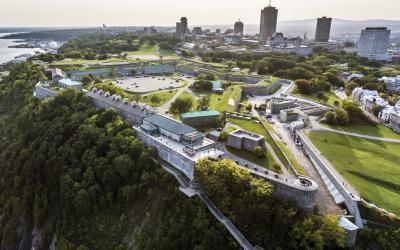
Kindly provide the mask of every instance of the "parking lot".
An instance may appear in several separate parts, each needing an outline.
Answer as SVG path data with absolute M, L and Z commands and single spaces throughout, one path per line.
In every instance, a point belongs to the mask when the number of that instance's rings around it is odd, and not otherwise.
M 132 77 L 120 78 L 113 80 L 113 83 L 119 87 L 127 91 L 138 93 L 143 93 L 169 89 L 182 87 L 185 84 L 181 81 L 177 80 L 170 77 L 152 76 L 143 76 L 139 77 Z

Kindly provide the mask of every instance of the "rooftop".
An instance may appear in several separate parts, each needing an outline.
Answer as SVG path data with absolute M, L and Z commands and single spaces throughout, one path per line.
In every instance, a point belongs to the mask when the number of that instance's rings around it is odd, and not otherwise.
M 221 81 L 212 81 L 214 91 L 216 89 L 221 89 L 222 88 L 222 84 Z
M 242 130 L 237 130 L 232 132 L 228 135 L 233 135 L 238 137 L 245 138 L 253 140 L 257 140 L 257 141 L 264 138 L 262 135 L 257 134 Z
M 172 133 L 179 135 L 187 134 L 193 132 L 197 131 L 196 129 L 168 117 L 158 114 L 154 114 L 145 118 L 144 121 L 155 125 Z
M 75 81 L 74 81 L 70 79 L 62 79 L 58 82 L 65 85 L 66 85 L 70 87 L 81 86 L 82 84 L 82 83 Z
M 215 116 L 219 116 L 220 114 L 221 113 L 215 110 L 208 110 L 206 111 L 199 111 L 183 113 L 181 115 L 182 118 L 187 118 L 202 117 Z

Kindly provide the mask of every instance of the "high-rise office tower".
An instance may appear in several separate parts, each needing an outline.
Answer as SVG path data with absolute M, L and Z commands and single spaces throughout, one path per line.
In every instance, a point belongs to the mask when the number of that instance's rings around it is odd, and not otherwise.
M 388 50 L 390 35 L 391 31 L 384 27 L 367 27 L 366 29 L 362 30 L 357 52 L 358 56 L 370 59 L 371 60 L 388 60 L 389 58 L 387 51 Z
M 186 35 L 191 33 L 190 32 L 188 26 L 188 21 L 186 17 L 182 17 L 179 22 L 176 23 L 176 35 L 177 39 L 181 41 L 181 42 L 185 42 L 186 40 Z
M 315 37 L 315 42 L 329 42 L 331 28 L 332 18 L 328 18 L 324 16 L 325 17 L 319 18 L 317 20 L 316 32 Z
M 271 6 L 271 1 L 269 5 L 269 6 L 261 10 L 260 29 L 260 41 L 264 44 L 266 44 L 268 39 L 269 38 L 275 33 L 276 33 L 277 26 L 278 10 L 277 8 Z
M 244 26 L 243 21 L 242 23 L 239 19 L 239 21 L 235 22 L 234 27 L 234 34 L 236 35 L 243 36 L 244 32 Z

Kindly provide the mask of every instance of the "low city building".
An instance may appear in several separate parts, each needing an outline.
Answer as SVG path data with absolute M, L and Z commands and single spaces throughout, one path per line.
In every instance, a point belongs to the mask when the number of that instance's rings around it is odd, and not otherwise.
M 291 109 L 297 107 L 297 106 L 294 102 L 290 100 L 286 100 L 281 98 L 272 98 L 268 103 L 267 107 L 270 109 L 272 114 L 281 114 L 279 113 L 283 110 Z
M 260 147 L 265 151 L 266 151 L 266 147 L 265 140 L 264 136 L 247 131 L 241 130 L 237 130 L 228 134 L 227 145 L 228 146 L 238 149 L 243 149 L 248 151 L 255 152 L 254 151 L 256 147 Z
M 216 126 L 218 122 L 218 118 L 221 116 L 220 112 L 213 110 L 209 110 L 205 111 L 199 111 L 183 113 L 181 114 L 182 122 L 187 125 L 194 127 L 205 127 Z
M 134 102 L 130 102 L 126 99 L 122 99 L 121 96 L 115 95 L 110 95 L 110 93 L 102 90 L 97 90 L 97 88 L 93 88 L 92 91 L 88 92 L 87 95 L 98 109 L 114 109 L 120 113 L 120 115 L 132 123 L 133 125 L 142 124 L 145 117 L 154 113 L 149 107 L 145 106 L 141 106 Z
M 280 113 L 279 120 L 283 123 L 288 123 L 293 122 L 297 120 L 298 120 L 299 116 L 300 116 L 298 112 L 297 112 L 293 109 L 289 109 L 285 110 L 281 110 Z
M 222 87 L 222 85 L 221 81 L 217 80 L 216 81 L 212 81 L 212 86 L 213 84 L 212 91 L 215 93 L 219 94 L 223 94 L 224 90 Z
M 400 75 L 399 75 L 395 77 L 387 77 L 385 76 L 379 79 L 381 81 L 383 81 L 385 85 L 388 92 L 391 93 L 400 93 Z
M 242 40 L 242 36 L 241 36 L 237 34 L 229 34 L 231 35 L 227 35 L 224 37 L 225 43 L 230 44 L 228 45 L 232 45 L 239 46 L 240 45 Z
M 355 88 L 352 93 L 352 99 L 360 105 L 364 110 L 371 112 L 375 106 L 379 106 L 382 108 L 378 115 L 380 122 L 386 126 L 394 130 L 395 132 L 400 133 L 400 100 L 395 104 L 397 105 L 392 106 L 384 99 L 380 97 L 377 91 L 369 90 L 365 90 L 361 88 Z
M 48 68 L 44 71 L 46 75 L 49 80 L 40 82 L 35 85 L 34 95 L 39 98 L 54 97 L 58 95 L 62 91 L 69 88 L 75 88 L 81 90 L 83 85 L 79 82 L 75 82 L 65 78 L 66 77 L 64 73 L 61 69 L 57 68 Z
M 80 82 L 74 81 L 70 79 L 61 79 L 58 81 L 58 85 L 62 88 L 66 89 L 71 88 L 75 88 L 81 90 L 82 88 L 82 83 Z

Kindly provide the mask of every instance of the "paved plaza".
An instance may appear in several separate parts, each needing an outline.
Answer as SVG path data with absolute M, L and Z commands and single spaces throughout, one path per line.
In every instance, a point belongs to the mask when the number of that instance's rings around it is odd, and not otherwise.
M 142 77 L 135 77 L 123 78 L 115 79 L 113 82 L 115 85 L 125 90 L 130 92 L 141 93 L 151 92 L 160 90 L 164 90 L 181 87 L 185 84 L 181 81 L 178 81 L 170 77 L 156 76 L 150 76 L 146 77 L 140 76 Z

